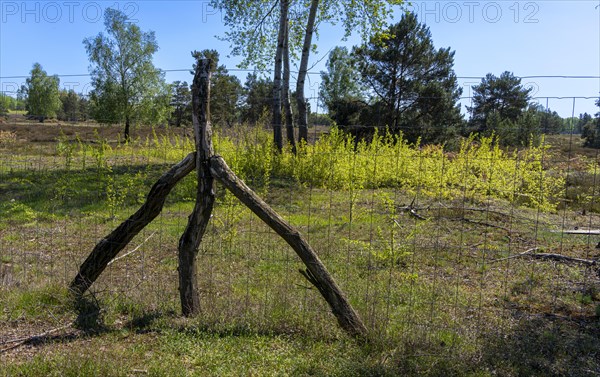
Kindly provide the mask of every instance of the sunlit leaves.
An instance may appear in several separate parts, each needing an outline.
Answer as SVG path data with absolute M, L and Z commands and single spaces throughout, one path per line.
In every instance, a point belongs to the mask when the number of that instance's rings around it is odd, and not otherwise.
M 30 73 L 30 77 L 26 79 L 26 85 L 27 99 L 26 104 L 29 115 L 37 118 L 41 121 L 47 118 L 55 117 L 57 112 L 61 108 L 61 103 L 59 95 L 59 80 L 58 76 L 48 76 L 39 63 L 35 63 Z
M 164 74 L 153 65 L 152 60 L 153 54 L 159 49 L 154 32 L 144 32 L 135 24 L 130 22 L 123 12 L 108 8 L 105 13 L 105 22 L 106 34 L 100 33 L 95 37 L 86 38 L 83 42 L 91 64 L 90 71 L 92 78 L 93 89 L 91 96 L 94 107 L 93 115 L 99 122 L 106 123 L 123 122 L 130 119 L 149 122 L 157 122 L 164 121 L 168 113 L 168 93 L 169 89 L 164 82 Z

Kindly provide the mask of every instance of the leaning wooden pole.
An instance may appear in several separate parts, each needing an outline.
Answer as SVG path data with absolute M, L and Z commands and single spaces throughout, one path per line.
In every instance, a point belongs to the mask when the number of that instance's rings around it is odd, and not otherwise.
M 166 197 L 175 185 L 196 167 L 196 153 L 192 152 L 181 161 L 161 176 L 151 189 L 144 204 L 132 215 L 98 243 L 90 254 L 80 267 L 79 271 L 70 284 L 71 291 L 78 295 L 82 295 L 97 279 L 107 266 L 130 241 L 162 211 Z
M 304 238 L 301 233 L 289 224 L 262 200 L 232 172 L 222 157 L 214 156 L 210 161 L 210 172 L 243 203 L 276 232 L 292 247 L 307 267 L 307 271 L 301 271 L 304 276 L 317 288 L 328 303 L 342 328 L 351 335 L 355 337 L 364 338 L 368 332 L 362 321 L 321 261 L 316 253 Z
M 77 275 L 70 285 L 71 290 L 79 295 L 83 294 L 131 239 L 160 213 L 167 195 L 178 182 L 195 168 L 197 173 L 198 183 L 195 208 L 189 217 L 187 226 L 179 242 L 179 287 L 183 315 L 195 315 L 200 309 L 196 277 L 196 259 L 199 247 L 209 221 L 214 203 L 214 177 L 220 180 L 224 186 L 268 225 L 278 233 L 296 252 L 306 266 L 306 270 L 301 272 L 320 292 L 330 306 L 341 327 L 352 336 L 365 339 L 367 332 L 366 328 L 358 315 L 316 254 L 301 234 L 265 203 L 233 173 L 222 158 L 214 155 L 212 142 L 209 105 L 210 91 L 210 59 L 197 60 L 192 90 L 193 118 L 196 146 L 196 150 L 162 176 L 151 189 L 146 201 L 138 211 L 97 244 L 92 252 L 81 266 Z
M 198 181 L 195 208 L 189 217 L 187 226 L 179 241 L 179 289 L 183 316 L 190 316 L 198 314 L 200 307 L 196 276 L 196 259 L 199 247 L 209 221 L 213 207 L 215 198 L 213 188 L 214 184 L 209 167 L 209 159 L 213 156 L 212 135 L 212 130 L 210 122 L 209 101 L 210 97 L 210 73 L 211 59 L 197 60 L 192 89 L 193 124 L 196 148 L 196 168 Z

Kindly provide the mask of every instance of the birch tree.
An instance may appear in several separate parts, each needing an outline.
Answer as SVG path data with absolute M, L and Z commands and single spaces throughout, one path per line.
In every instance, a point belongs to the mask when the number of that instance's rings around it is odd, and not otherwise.
M 94 104 L 94 117 L 100 122 L 109 123 L 124 122 L 124 139 L 129 139 L 131 122 L 136 119 L 154 119 L 165 118 L 168 112 L 168 87 L 164 81 L 164 74 L 152 64 L 153 54 L 159 49 L 154 32 L 144 32 L 136 25 L 130 22 L 125 14 L 118 10 L 107 8 L 104 23 L 106 30 L 106 34 L 100 33 L 95 37 L 86 38 L 83 42 L 91 64 L 90 69 L 93 87 L 91 97 Z
M 314 50 L 313 35 L 317 33 L 319 26 L 325 23 L 338 24 L 344 29 L 344 36 L 348 37 L 355 32 L 363 36 L 367 40 L 374 33 L 382 29 L 403 0 L 340 0 L 334 1 L 304 0 L 211 0 L 211 4 L 214 8 L 222 11 L 224 23 L 231 29 L 221 38 L 230 43 L 232 55 L 242 57 L 241 68 L 253 65 L 259 69 L 264 69 L 268 61 L 275 57 L 275 70 L 278 70 L 278 57 L 283 55 L 282 33 L 288 32 L 290 57 L 297 58 L 300 53 L 299 69 L 296 84 L 296 100 L 298 105 L 299 141 L 306 141 L 308 132 L 307 101 L 304 95 L 304 90 L 310 54 Z M 282 12 L 282 7 L 288 7 L 287 21 L 281 20 L 287 12 Z M 288 24 L 286 29 L 281 27 L 282 21 Z M 277 89 L 284 86 L 275 84 Z M 278 100 L 274 94 L 274 104 Z

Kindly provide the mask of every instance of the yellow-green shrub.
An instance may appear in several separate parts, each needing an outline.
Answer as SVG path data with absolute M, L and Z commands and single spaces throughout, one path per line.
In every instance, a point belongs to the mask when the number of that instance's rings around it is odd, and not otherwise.
M 272 142 L 272 135 L 268 130 L 256 127 L 229 131 L 230 137 L 215 131 L 213 138 L 216 153 L 222 155 L 233 170 L 252 187 L 259 190 L 266 189 L 274 178 L 294 181 L 302 185 L 327 189 L 352 191 L 367 188 L 397 187 L 408 193 L 443 199 L 465 198 L 471 200 L 480 200 L 490 197 L 504 199 L 519 205 L 525 205 L 549 211 L 555 210 L 559 200 L 564 198 L 565 178 L 558 172 L 552 172 L 545 164 L 550 158 L 548 147 L 532 145 L 521 151 L 508 151 L 501 148 L 497 136 L 477 138 L 472 136 L 461 141 L 459 151 L 452 153 L 445 152 L 442 146 L 435 145 L 419 146 L 410 144 L 400 135 L 374 133 L 371 141 L 356 141 L 353 137 L 333 128 L 314 143 L 298 145 L 296 155 L 288 146 L 281 152 L 276 152 Z M 192 139 L 175 136 L 161 137 L 154 135 L 154 140 L 146 140 L 145 144 L 139 143 L 130 143 L 111 148 L 102 142 L 93 152 L 98 164 L 105 164 L 119 154 L 129 154 L 145 157 L 146 161 L 176 162 L 194 148 Z

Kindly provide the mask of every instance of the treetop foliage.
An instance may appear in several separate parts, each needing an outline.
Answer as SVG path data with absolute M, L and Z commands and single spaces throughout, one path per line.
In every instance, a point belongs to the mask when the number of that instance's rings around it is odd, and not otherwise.
M 221 39 L 230 43 L 231 55 L 243 57 L 239 66 L 243 68 L 254 66 L 260 69 L 265 69 L 272 60 L 275 54 L 278 31 L 278 10 L 279 0 L 211 0 L 211 6 L 222 11 L 224 24 L 230 28 Z M 395 9 L 405 1 L 399 0 L 342 0 L 338 1 L 319 1 L 316 25 L 328 23 L 334 24 L 342 23 L 346 38 L 355 32 L 366 38 L 373 33 L 381 30 Z M 289 46 L 292 57 L 297 57 L 302 47 L 310 0 L 288 0 L 289 4 Z
M 255 66 L 259 71 L 271 63 L 282 36 L 288 34 L 291 57 L 302 56 L 297 82 L 293 113 L 300 131 L 307 126 L 300 121 L 301 108 L 311 104 L 304 101 L 303 77 L 308 57 L 312 24 L 306 19 L 316 13 L 315 35 L 322 23 L 339 24 L 347 36 L 360 31 L 363 41 L 350 50 L 346 47 L 333 47 L 326 65 L 327 71 L 321 73 L 320 95 L 331 119 L 340 127 L 357 126 L 371 133 L 377 128 L 399 134 L 411 142 L 441 143 L 474 133 L 484 136 L 497 135 L 504 144 L 527 145 L 542 133 L 563 132 L 567 123 L 555 112 L 531 102 L 530 92 L 513 73 L 506 71 L 498 76 L 488 73 L 474 89 L 469 121 L 464 121 L 458 102 L 462 93 L 453 69 L 455 52 L 449 47 L 435 48 L 429 28 L 412 13 L 403 13 L 398 23 L 386 25 L 394 11 L 405 2 L 398 0 L 345 0 L 325 2 L 318 0 L 211 0 L 211 5 L 223 13 L 224 23 L 231 28 L 221 39 L 231 42 L 231 55 L 242 56 L 242 67 Z M 60 91 L 58 76 L 48 76 L 39 63 L 34 64 L 30 77 L 18 92 L 17 103 L 25 103 L 26 109 L 41 120 L 51 117 L 69 121 L 85 120 L 89 115 L 101 123 L 125 123 L 127 139 L 130 123 L 140 122 L 185 125 L 191 118 L 189 83 L 179 81 L 167 86 L 162 71 L 153 66 L 152 58 L 158 49 L 155 33 L 143 31 L 121 11 L 108 8 L 104 14 L 105 31 L 82 41 L 89 58 L 93 88 L 88 99 L 72 91 Z M 278 82 L 250 73 L 244 85 L 219 62 L 219 52 L 215 50 L 192 51 L 194 59 L 210 58 L 213 62 L 211 88 L 211 111 L 214 123 L 229 126 L 239 122 L 264 122 L 273 110 L 274 88 Z M 582 132 L 588 146 L 600 146 L 600 125 L 588 113 L 570 121 L 568 127 Z M 0 113 L 4 115 L 10 106 L 3 100 Z M 288 19 L 284 7 L 289 4 Z
M 532 138 L 537 138 L 541 132 L 541 122 L 543 110 L 535 106 L 530 106 L 530 89 L 523 87 L 520 78 L 514 76 L 511 72 L 505 71 L 498 77 L 490 73 L 485 76 L 479 85 L 473 87 L 472 106 L 467 108 L 471 115 L 468 131 L 486 135 L 497 134 L 503 143 L 511 145 L 528 145 Z
M 355 64 L 350 53 L 346 47 L 337 46 L 331 50 L 326 64 L 327 72 L 321 72 L 321 77 L 322 81 L 320 89 L 320 94 L 326 107 L 331 110 L 333 103 L 341 100 L 353 98 L 356 99 L 362 98 L 363 89 L 360 82 L 360 76 L 354 67 Z
M 144 32 L 135 24 L 130 22 L 125 14 L 121 11 L 110 8 L 106 10 L 104 23 L 106 34 L 101 32 L 97 36 L 84 39 L 83 43 L 90 61 L 90 71 L 92 78 L 93 89 L 91 95 L 94 116 L 97 120 L 111 123 L 126 122 L 126 138 L 128 137 L 130 120 L 151 121 L 160 121 L 165 118 L 169 100 L 168 89 L 164 81 L 164 73 L 154 67 L 152 60 L 153 54 L 159 49 L 154 32 Z
M 61 106 L 61 102 L 59 96 L 59 79 L 57 75 L 49 76 L 39 63 L 35 63 L 30 73 L 30 77 L 26 79 L 26 85 L 24 89 L 27 95 L 26 106 L 29 115 L 37 118 L 41 122 L 48 118 L 56 117 L 57 112 Z
M 229 31 L 219 38 L 230 43 L 231 56 L 241 56 L 243 61 L 238 65 L 244 69 L 253 66 L 260 70 L 266 69 L 275 55 L 276 43 L 278 35 L 279 15 L 278 8 L 279 0 L 211 0 L 211 6 L 222 12 L 225 25 L 229 27 Z M 304 2 L 288 0 L 290 4 L 289 21 L 289 44 L 291 55 L 296 57 L 302 44 L 304 20 L 308 12 Z
M 471 112 L 471 124 L 475 127 L 474 131 L 481 132 L 486 131 L 486 126 L 488 119 L 492 113 L 497 113 L 500 119 L 515 122 L 517 121 L 529 104 L 531 89 L 524 88 L 521 84 L 521 79 L 514 76 L 512 72 L 505 71 L 498 77 L 489 73 L 482 79 L 481 83 L 473 88 L 474 92 L 473 97 L 473 105 L 467 109 Z
M 244 94 L 243 103 L 241 111 L 241 118 L 242 122 L 247 122 L 253 125 L 255 125 L 264 119 L 270 117 L 273 82 L 272 79 L 261 77 L 256 73 L 249 73 L 244 84 Z

